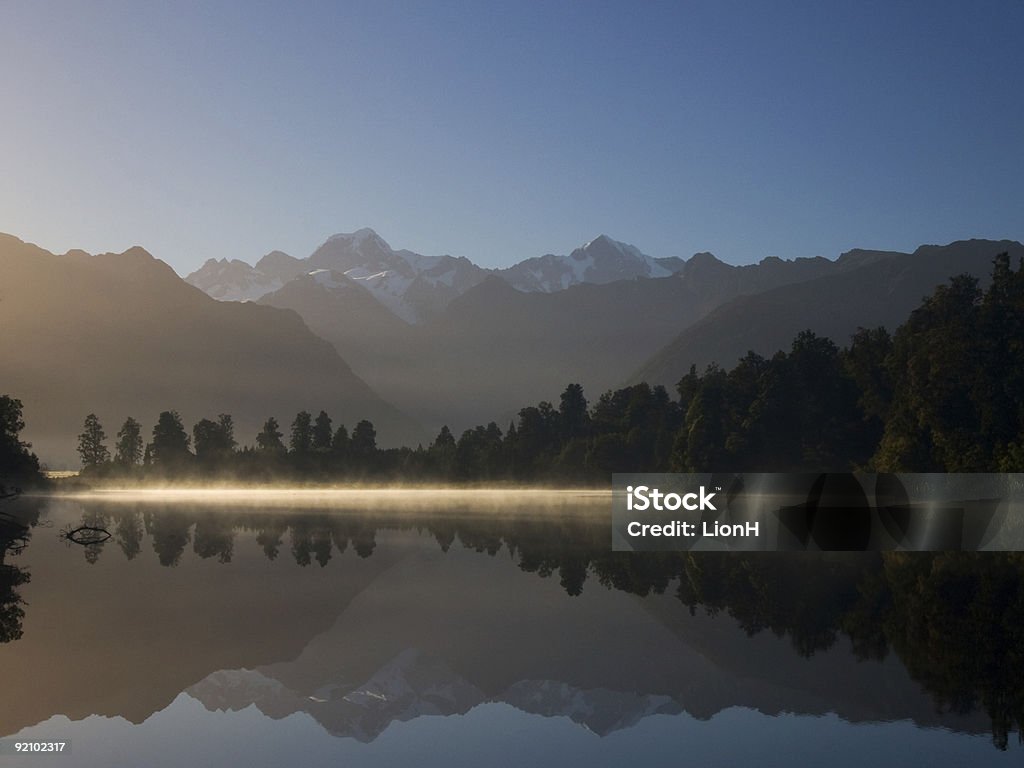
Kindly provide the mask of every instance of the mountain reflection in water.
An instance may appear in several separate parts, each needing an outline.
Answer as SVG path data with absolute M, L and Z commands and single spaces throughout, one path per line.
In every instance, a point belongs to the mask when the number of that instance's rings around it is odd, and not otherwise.
M 0 735 L 55 728 L 61 714 L 75 722 L 96 715 L 138 723 L 196 701 L 209 713 L 257 711 L 277 722 L 303 714 L 331 735 L 373 744 L 391 726 L 430 715 L 483 717 L 496 704 L 530 715 L 566 718 L 603 737 L 633 729 L 657 715 L 718 720 L 736 706 L 764 714 L 782 730 L 786 712 L 798 716 L 833 714 L 846 723 L 910 721 L 930 740 L 991 733 L 990 759 L 1006 749 L 1024 719 L 1024 557 L 1015 553 L 612 553 L 607 496 L 570 496 L 547 506 L 511 495 L 494 511 L 471 502 L 315 505 L 296 508 L 250 500 L 243 504 L 90 499 L 23 499 L 7 506 L 0 532 L 0 658 L 5 694 L 0 700 Z M 79 524 L 108 529 L 109 541 L 82 547 L 60 540 L 58 531 Z M 816 718 L 809 727 L 825 732 L 832 720 Z

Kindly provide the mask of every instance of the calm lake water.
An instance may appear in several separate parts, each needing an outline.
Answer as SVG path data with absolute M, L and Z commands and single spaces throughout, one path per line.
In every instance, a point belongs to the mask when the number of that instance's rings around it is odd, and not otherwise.
M 1017 554 L 909 554 L 611 553 L 609 496 L 577 493 L 270 493 L 198 495 L 179 492 L 20 499 L 4 505 L 0 542 L 6 550 L 0 572 L 0 735 L 8 751 L 14 741 L 68 742 L 64 755 L 0 755 L 1 765 L 129 766 L 662 765 L 1019 765 L 1024 695 L 1024 563 Z M 68 542 L 61 534 L 82 525 L 105 529 L 112 537 L 87 546 Z

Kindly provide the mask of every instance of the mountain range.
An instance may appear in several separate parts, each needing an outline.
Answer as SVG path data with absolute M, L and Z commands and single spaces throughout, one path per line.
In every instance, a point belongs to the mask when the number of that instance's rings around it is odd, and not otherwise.
M 647 381 L 652 384 L 674 385 L 692 364 L 700 369 L 713 362 L 728 368 L 750 350 L 767 357 L 781 349 L 788 349 L 796 334 L 807 328 L 844 346 L 859 327 L 885 327 L 891 330 L 903 323 L 926 295 L 955 275 L 965 273 L 977 277 L 981 285 L 987 285 L 994 255 L 1007 251 L 1015 265 L 1024 257 L 1024 246 L 1014 241 L 969 240 L 942 246 L 921 246 L 912 253 L 853 251 L 843 254 L 837 262 L 838 271 L 810 280 L 791 284 L 756 293 L 744 294 L 724 303 L 679 334 L 632 375 L 631 382 Z
M 749 350 L 769 357 L 806 328 L 844 345 L 858 327 L 897 326 L 937 286 L 960 272 L 986 279 L 995 255 L 1008 250 L 1016 263 L 1024 254 L 1024 246 L 1014 241 L 967 240 L 905 252 L 851 250 L 834 259 L 769 257 L 756 264 L 732 266 L 705 252 L 687 258 L 650 258 L 637 248 L 601 235 L 565 256 L 545 255 L 499 270 L 485 270 L 464 257 L 427 256 L 392 248 L 372 229 L 332 236 L 303 260 L 275 250 L 255 263 L 212 259 L 184 280 L 142 248 L 93 256 L 77 250 L 58 256 L 9 236 L 0 237 L 0 363 L 5 392 L 25 402 L 26 434 L 45 461 L 75 465 L 73 449 L 85 415 L 94 411 L 111 433 L 129 414 L 148 426 L 161 410 L 178 409 L 187 425 L 222 412 L 234 414 L 239 442 L 250 445 L 265 418 L 274 415 L 285 430 L 297 411 L 326 409 L 339 425 L 367 418 L 376 425 L 382 445 L 428 443 L 443 424 L 456 432 L 495 419 L 503 428 L 523 406 L 556 400 L 569 382 L 582 384 L 591 402 L 609 389 L 641 381 L 672 387 L 690 368 L 715 362 L 728 369 Z
M 252 444 L 265 419 L 274 415 L 286 428 L 297 411 L 325 409 L 338 421 L 373 420 L 383 443 L 403 443 L 423 439 L 418 424 L 378 397 L 329 344 L 312 333 L 297 313 L 259 304 L 216 301 L 180 279 L 169 266 L 138 247 L 119 254 L 90 255 L 77 250 L 59 256 L 5 234 L 0 237 L 0 375 L 3 391 L 24 402 L 25 436 L 43 460 L 74 465 L 78 433 L 87 414 L 97 413 L 110 439 L 128 416 L 136 418 L 147 433 L 161 411 L 178 410 L 187 429 L 202 417 L 215 419 L 220 412 L 233 414 L 238 442 Z
M 582 383 L 591 400 L 611 388 L 643 380 L 672 388 L 694 363 L 701 368 L 714 361 L 728 369 L 749 350 L 768 356 L 789 346 L 796 333 L 807 328 L 845 344 L 858 327 L 898 326 L 922 298 L 953 275 L 964 271 L 984 279 L 996 254 L 1006 250 L 1019 257 L 1022 248 L 1017 242 L 975 240 L 919 248 L 913 253 L 855 249 L 835 259 L 767 257 L 757 264 L 732 267 L 706 252 L 688 258 L 651 258 L 635 247 L 601 235 L 565 256 L 548 255 L 526 260 L 504 270 L 483 270 L 464 259 L 428 258 L 392 249 L 370 229 L 331 238 L 304 262 L 308 272 L 263 295 L 258 302 L 296 311 L 316 334 L 327 339 L 377 393 L 413 416 L 433 434 L 444 424 L 457 431 L 494 419 L 506 425 L 523 406 L 557 398 L 568 382 Z M 429 283 L 416 264 L 444 265 L 443 280 Z M 408 288 L 380 296 L 383 284 Z M 200 286 L 205 268 L 187 278 Z
M 254 300 L 272 293 L 300 275 L 334 273 L 330 280 L 336 283 L 349 281 L 365 289 L 394 314 L 409 323 L 420 324 L 435 316 L 455 298 L 494 274 L 519 291 L 551 293 L 583 283 L 602 284 L 626 279 L 666 277 L 682 266 L 682 260 L 673 258 L 655 259 L 640 252 L 637 248 L 601 235 L 565 256 L 551 254 L 527 259 L 507 269 L 485 270 L 463 257 L 422 255 L 408 250 L 395 250 L 372 229 L 364 228 L 352 233 L 333 234 L 306 259 L 297 259 L 277 250 L 267 254 L 252 266 L 240 260 L 211 259 L 184 279 L 217 299 L 237 301 Z
M 414 416 L 433 433 L 445 423 L 458 430 L 496 418 L 506 423 L 522 405 L 556 398 L 568 382 L 580 381 L 593 395 L 623 382 L 628 374 L 683 329 L 720 304 L 738 295 L 814 278 L 836 268 L 835 263 L 822 258 L 792 260 L 767 259 L 758 265 L 730 267 L 706 252 L 687 259 L 649 257 L 635 247 L 601 235 L 565 256 L 548 255 L 524 261 L 505 270 L 484 270 L 465 259 L 420 256 L 407 251 L 394 251 L 371 229 L 331 237 L 303 262 L 308 271 L 261 296 L 258 302 L 298 312 L 313 331 L 330 342 L 376 392 Z M 232 291 L 211 277 L 222 273 L 224 262 L 211 262 L 185 279 L 217 296 L 242 296 L 261 278 L 268 287 L 277 286 L 286 276 L 263 265 L 262 259 Z

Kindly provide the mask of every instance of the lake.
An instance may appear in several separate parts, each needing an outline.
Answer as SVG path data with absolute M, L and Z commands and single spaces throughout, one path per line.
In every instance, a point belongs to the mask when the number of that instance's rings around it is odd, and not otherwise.
M 1024 560 L 1016 553 L 612 553 L 609 495 L 579 492 L 165 492 L 25 497 L 3 504 L 0 547 L 0 737 L 8 754 L 16 742 L 66 743 L 63 754 L 0 755 L 0 764 L 87 766 L 309 766 L 652 765 L 1000 765 L 1021 762 L 1020 729 L 1024 706 Z

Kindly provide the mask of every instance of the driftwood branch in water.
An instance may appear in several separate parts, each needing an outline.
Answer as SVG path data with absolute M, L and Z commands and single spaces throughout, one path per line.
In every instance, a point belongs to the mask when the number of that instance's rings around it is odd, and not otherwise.
M 61 537 L 70 542 L 84 546 L 102 543 L 110 539 L 112 535 L 106 528 L 86 525 L 83 525 L 69 530 L 65 530 L 61 532 Z

